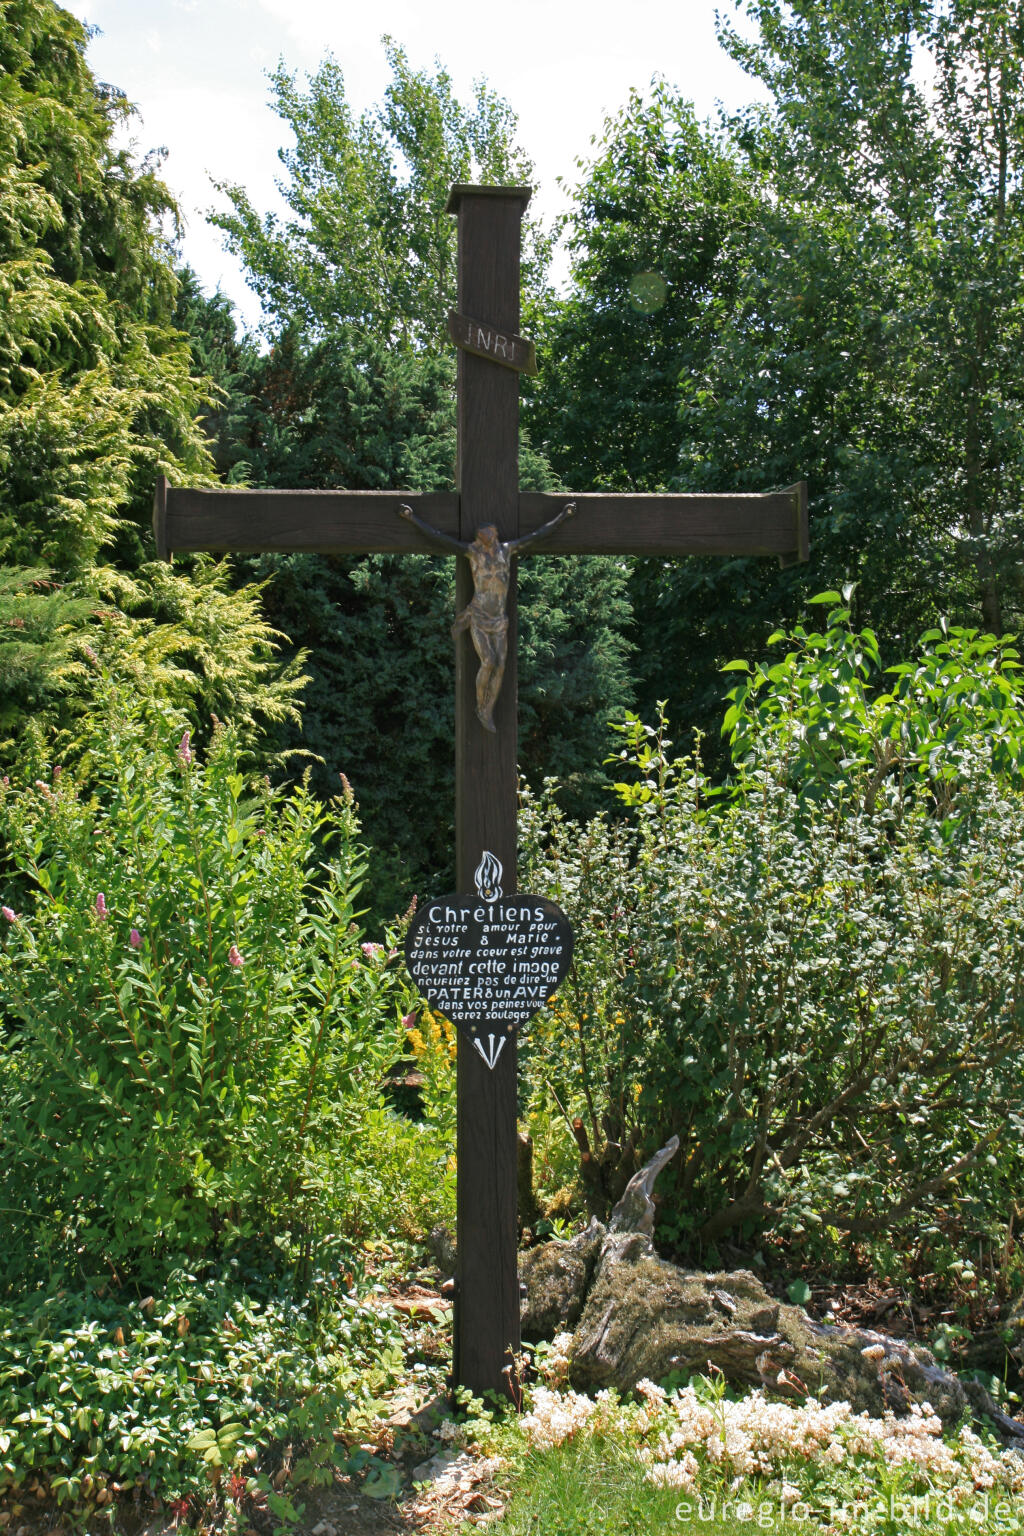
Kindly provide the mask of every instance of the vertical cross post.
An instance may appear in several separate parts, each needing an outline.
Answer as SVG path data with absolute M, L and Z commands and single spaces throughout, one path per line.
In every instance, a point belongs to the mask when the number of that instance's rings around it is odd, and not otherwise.
M 517 1062 L 514 1036 L 510 1036 L 493 1071 L 460 1039 L 457 1066 L 458 1255 L 454 1315 L 454 1380 L 478 1394 L 488 1390 L 509 1391 L 513 1383 L 506 1370 L 520 1345 L 517 1252 Z M 508 651 L 503 682 L 494 713 L 495 733 L 488 732 L 477 719 L 475 692 L 477 662 L 468 633 L 459 638 L 456 658 L 456 889 L 473 892 L 475 871 L 485 850 L 501 860 L 505 894 L 516 890 L 517 723 L 516 583 L 513 575 L 508 595 Z M 480 527 L 494 523 L 503 542 L 519 534 L 518 441 L 518 374 L 488 359 L 460 350 L 458 357 L 458 485 L 460 496 L 460 539 L 472 541 Z M 519 327 L 521 217 L 530 195 L 529 188 L 455 187 L 446 206 L 458 219 L 458 304 L 460 313 L 513 335 Z M 457 561 L 457 612 L 474 596 L 468 561 Z
M 564 510 L 566 496 L 518 495 L 518 372 L 535 368 L 532 346 L 518 335 L 521 221 L 530 188 L 455 186 L 447 210 L 458 216 L 458 314 L 449 319 L 458 353 L 458 494 L 413 495 L 407 491 L 270 491 L 170 488 L 161 480 L 153 510 L 157 551 L 167 559 L 173 550 L 421 553 L 440 546 L 463 551 L 486 525 L 495 525 L 502 543 L 539 532 Z M 454 1378 L 476 1394 L 495 1389 L 517 1396 L 508 1368 L 520 1346 L 517 1247 L 517 1065 L 514 1033 L 507 1032 L 493 1068 L 461 1041 L 458 1050 L 458 1256 L 454 1327 Z M 761 495 L 571 495 L 579 515 L 550 529 L 543 548 L 557 554 L 778 556 L 784 563 L 808 557 L 807 491 L 804 483 Z M 494 733 L 485 728 L 476 713 L 476 662 L 470 633 L 461 632 L 456 653 L 456 874 L 459 893 L 475 891 L 475 872 L 485 851 L 501 860 L 505 895 L 516 891 L 517 730 L 516 589 L 513 571 L 507 596 L 508 633 L 503 682 L 494 707 Z M 461 614 L 475 594 L 470 561 L 457 561 L 457 611 Z

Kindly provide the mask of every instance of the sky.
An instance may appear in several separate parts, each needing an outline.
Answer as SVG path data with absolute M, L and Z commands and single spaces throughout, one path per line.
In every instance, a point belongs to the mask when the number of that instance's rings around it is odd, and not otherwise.
M 534 210 L 550 220 L 567 205 L 558 177 L 572 184 L 607 116 L 620 110 L 632 87 L 644 89 L 657 73 L 694 102 L 699 117 L 714 117 L 719 103 L 733 110 L 761 94 L 716 43 L 714 0 L 520 0 L 498 6 L 491 0 L 211 0 L 63 0 L 67 8 L 99 31 L 90 44 L 88 59 L 96 75 L 124 92 L 139 110 L 129 133 L 139 153 L 166 149 L 163 173 L 186 217 L 183 253 L 209 291 L 222 287 L 249 326 L 258 323 L 260 309 L 237 264 L 204 216 L 212 206 L 227 206 L 212 182 L 242 184 L 259 210 L 283 208 L 274 186 L 281 169 L 277 156 L 288 130 L 270 107 L 268 73 L 280 62 L 303 77 L 331 52 L 343 69 L 349 103 L 358 112 L 379 102 L 390 77 L 380 39 L 387 34 L 405 48 L 414 69 L 445 65 L 459 97 L 467 101 L 481 76 L 512 105 L 519 117 L 521 143 L 536 165 Z M 724 13 L 735 16 L 731 0 L 721 0 Z

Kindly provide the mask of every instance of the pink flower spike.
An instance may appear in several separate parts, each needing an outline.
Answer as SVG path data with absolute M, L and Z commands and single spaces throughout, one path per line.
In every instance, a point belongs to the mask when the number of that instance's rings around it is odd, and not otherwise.
M 104 894 L 102 891 L 97 893 L 95 901 L 95 910 L 100 919 L 104 920 L 109 916 Z
M 3 906 L 0 910 L 0 913 L 7 922 L 13 924 L 18 920 L 17 915 L 13 909 L 7 906 Z
M 245 964 L 244 960 L 236 945 L 232 944 L 228 953 L 228 961 L 233 967 L 240 968 Z
M 364 955 L 372 959 L 384 950 L 382 944 L 371 942 L 363 942 L 360 947 Z
M 190 746 L 190 732 L 186 730 L 181 739 L 178 749 L 178 754 L 184 764 L 189 764 L 192 762 L 192 754 Z
M 408 1030 L 412 1029 L 415 1025 L 418 1017 L 418 1010 L 415 1010 L 403 1016 L 401 1022 L 403 1029 Z
M 141 948 L 143 943 L 142 937 L 138 929 L 133 927 L 130 931 L 129 942 L 132 948 L 137 950 Z

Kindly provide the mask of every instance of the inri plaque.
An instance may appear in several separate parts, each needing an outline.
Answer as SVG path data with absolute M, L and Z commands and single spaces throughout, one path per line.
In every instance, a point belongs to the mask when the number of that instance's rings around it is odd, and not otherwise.
M 568 919 L 558 906 L 546 899 L 525 894 L 505 897 L 501 891 L 502 865 L 493 855 L 486 852 L 476 873 L 477 894 L 448 894 L 425 903 L 412 921 L 406 937 L 405 952 L 409 972 L 420 993 L 472 1043 L 492 1070 L 509 1035 L 541 1008 L 557 990 L 572 961 L 573 935 Z

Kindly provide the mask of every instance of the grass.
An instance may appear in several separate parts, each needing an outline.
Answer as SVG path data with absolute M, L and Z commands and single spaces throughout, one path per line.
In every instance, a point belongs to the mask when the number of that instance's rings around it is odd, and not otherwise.
M 682 1505 L 698 1509 L 677 1490 L 657 1488 L 647 1481 L 632 1449 L 616 1439 L 576 1438 L 558 1447 L 528 1453 L 517 1469 L 510 1502 L 503 1517 L 487 1528 L 492 1536 L 655 1536 L 687 1529 L 676 1513 Z M 711 1517 L 693 1521 L 693 1528 L 711 1536 L 749 1536 L 751 1521 L 719 1516 L 724 1496 L 718 1495 L 715 1507 L 700 1512 Z M 726 1495 L 734 1507 L 738 1495 Z
M 502 1517 L 487 1528 L 490 1536 L 665 1536 L 692 1532 L 707 1536 L 749 1536 L 752 1531 L 840 1533 L 845 1527 L 830 1514 L 828 1501 L 833 1498 L 837 1507 L 853 1504 L 853 1495 L 840 1479 L 818 1488 L 818 1508 L 795 1506 L 782 1510 L 777 1496 L 745 1478 L 737 1488 L 707 1483 L 699 1500 L 678 1490 L 654 1487 L 645 1477 L 631 1447 L 609 1437 L 574 1438 L 559 1446 L 525 1454 L 513 1475 L 510 1500 Z M 1021 1530 L 1019 1501 L 1012 1501 L 1016 1511 L 1002 1519 L 1000 1500 L 982 1495 L 957 1520 L 946 1520 L 936 1500 L 908 1494 L 887 1496 L 882 1477 L 875 1486 L 863 1485 L 858 1491 L 859 1501 L 867 1510 L 852 1529 L 877 1531 L 878 1536 L 907 1536 L 916 1530 L 935 1536 L 997 1535 Z M 467 1536 L 478 1527 L 468 1524 L 459 1528 Z

